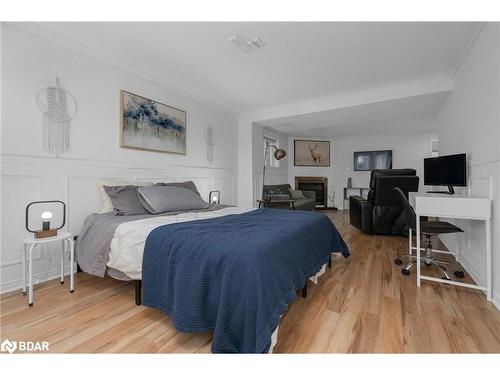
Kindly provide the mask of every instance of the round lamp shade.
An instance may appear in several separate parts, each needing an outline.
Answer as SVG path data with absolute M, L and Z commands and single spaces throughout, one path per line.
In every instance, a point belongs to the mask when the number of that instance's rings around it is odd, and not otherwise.
M 51 212 L 50 211 L 46 211 L 42 213 L 41 216 L 42 219 L 47 220 L 51 219 L 53 216 Z
M 275 153 L 274 151 L 274 156 L 276 160 L 280 160 L 286 156 L 286 151 L 283 149 L 276 149 Z

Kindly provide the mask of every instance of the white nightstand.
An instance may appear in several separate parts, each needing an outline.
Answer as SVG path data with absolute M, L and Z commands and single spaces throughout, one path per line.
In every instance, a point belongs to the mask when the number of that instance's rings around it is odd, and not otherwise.
M 64 257 L 66 250 L 66 241 L 69 245 L 70 257 L 70 292 L 74 292 L 74 242 L 71 233 L 65 232 L 57 235 L 58 236 L 37 239 L 32 236 L 28 237 L 23 240 L 24 246 L 24 253 L 22 258 L 23 274 L 23 293 L 26 294 L 26 289 L 28 285 L 28 298 L 29 306 L 33 306 L 33 252 L 37 245 L 59 241 L 63 242 L 61 253 L 61 258 L 60 281 L 62 285 L 64 282 Z M 26 257 L 28 257 L 28 280 L 26 280 Z

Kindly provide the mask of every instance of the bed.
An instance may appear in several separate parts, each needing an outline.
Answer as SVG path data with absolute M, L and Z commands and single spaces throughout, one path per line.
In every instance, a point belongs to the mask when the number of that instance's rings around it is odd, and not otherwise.
M 77 240 L 76 251 L 78 264 L 83 271 L 101 277 L 108 275 L 119 280 L 136 280 L 136 302 L 159 309 L 171 317 L 175 328 L 185 333 L 213 332 L 212 353 L 262 353 L 271 351 L 276 340 L 279 318 L 296 296 L 296 289 L 304 288 L 309 277 L 315 278 L 324 271 L 332 252 L 339 252 L 347 257 L 350 253 L 340 235 L 327 217 L 319 213 L 270 209 L 249 209 L 217 205 L 212 205 L 202 210 L 179 211 L 156 215 L 117 216 L 111 213 L 89 215 Z

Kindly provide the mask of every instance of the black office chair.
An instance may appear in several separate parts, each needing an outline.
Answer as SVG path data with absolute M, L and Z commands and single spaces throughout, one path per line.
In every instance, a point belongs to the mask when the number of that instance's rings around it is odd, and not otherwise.
M 456 226 L 450 223 L 442 221 L 420 221 L 420 231 L 425 237 L 425 242 L 426 252 L 425 256 L 421 257 L 421 261 L 427 266 L 436 266 L 440 269 L 444 276 L 443 279 L 450 280 L 450 276 L 445 266 L 451 263 L 433 259 L 432 254 L 432 236 L 451 233 L 463 232 L 463 230 Z M 403 203 L 404 209 L 403 219 L 404 219 L 406 230 L 410 230 L 410 229 L 416 233 L 416 215 L 411 205 L 409 204 L 407 196 L 402 190 L 397 187 L 393 188 L 397 192 Z M 403 263 L 402 258 L 410 259 L 406 266 L 402 271 L 403 275 L 410 275 L 410 270 L 416 263 L 416 256 L 411 255 L 411 232 L 410 234 L 410 254 L 400 256 L 395 259 L 395 264 L 400 265 Z M 465 277 L 463 271 L 459 270 L 455 272 L 455 276 L 461 278 Z

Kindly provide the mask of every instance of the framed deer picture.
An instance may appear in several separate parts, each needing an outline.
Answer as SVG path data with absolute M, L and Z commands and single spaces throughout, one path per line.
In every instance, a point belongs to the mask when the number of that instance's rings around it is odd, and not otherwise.
M 294 165 L 297 166 L 326 167 L 330 167 L 330 141 L 308 140 L 294 140 Z

